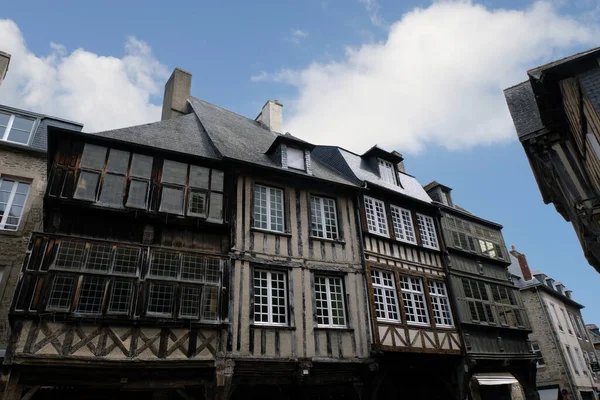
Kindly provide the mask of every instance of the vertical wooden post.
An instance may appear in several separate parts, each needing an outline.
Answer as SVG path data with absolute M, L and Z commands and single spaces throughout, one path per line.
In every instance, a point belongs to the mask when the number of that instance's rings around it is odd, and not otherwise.
M 23 390 L 22 386 L 19 382 L 19 371 L 13 367 L 10 374 L 5 390 L 4 395 L 2 398 L 4 400 L 21 400 L 22 390 Z

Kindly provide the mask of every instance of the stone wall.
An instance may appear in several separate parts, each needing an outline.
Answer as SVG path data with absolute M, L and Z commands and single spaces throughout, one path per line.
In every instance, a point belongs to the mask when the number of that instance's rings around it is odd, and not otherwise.
M 43 200 L 46 184 L 46 154 L 31 152 L 2 146 L 0 150 L 0 178 L 14 178 L 30 182 L 31 185 L 19 227 L 17 231 L 0 230 L 0 268 L 3 268 L 3 274 L 0 283 L 0 349 L 6 349 L 10 334 L 10 330 L 7 317 L 14 291 L 27 247 L 31 231 L 42 229 L 42 214 Z

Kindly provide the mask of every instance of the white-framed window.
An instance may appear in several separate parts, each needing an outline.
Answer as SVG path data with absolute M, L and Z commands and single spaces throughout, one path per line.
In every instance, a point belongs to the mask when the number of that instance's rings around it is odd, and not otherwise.
M 298 148 L 292 147 L 287 147 L 287 162 L 288 168 L 296 169 L 306 171 L 305 156 L 304 150 Z
M 323 327 L 346 327 L 344 299 L 344 289 L 341 277 L 336 277 L 315 275 L 314 280 L 316 307 L 317 325 Z
M 404 276 L 400 276 L 400 280 L 401 290 L 407 322 L 407 323 L 412 324 L 427 325 L 429 324 L 429 320 L 423 287 L 423 282 L 421 278 Z
M 589 358 L 588 352 L 582 349 L 582 351 L 584 358 L 584 362 L 585 362 L 584 366 L 584 370 L 588 371 L 587 370 L 590 368 L 590 356 Z M 593 375 L 593 370 L 592 373 Z
M 546 365 L 539 344 L 536 342 L 532 342 L 532 349 L 536 356 L 537 360 L 536 366 L 539 368 L 543 367 Z
M 426 216 L 421 214 L 417 214 L 418 223 L 419 231 L 421 239 L 423 246 L 429 248 L 438 250 L 439 248 L 434 221 L 432 217 Z
M 558 327 L 561 332 L 564 332 L 564 330 L 558 314 L 555 306 L 553 303 L 549 303 L 550 307 L 551 307 L 552 313 L 554 317 Z
M 567 314 L 564 308 L 561 308 L 561 311 L 566 324 L 567 330 L 570 335 L 573 335 L 573 331 L 568 317 L 567 318 Z
M 377 270 L 371 270 L 371 276 L 374 295 L 374 299 L 378 321 L 391 321 L 396 322 L 400 321 L 400 315 L 398 306 L 397 293 L 395 285 L 393 273 Z
M 23 214 L 23 210 L 26 202 L 30 187 L 29 183 L 17 181 L 12 179 L 0 178 L 0 230 L 17 230 Z
M 29 144 L 32 132 L 35 125 L 36 119 L 23 117 L 11 114 L 0 112 L 0 140 L 3 141 L 25 145 Z
M 585 363 L 584 362 L 582 355 L 582 351 L 578 348 L 574 348 L 574 350 L 576 354 L 579 365 L 580 368 L 584 375 L 589 375 L 587 367 Z
M 288 325 L 287 295 L 287 276 L 285 272 L 256 269 L 254 271 L 254 322 L 258 324 L 281 325 Z
M 416 238 L 411 213 L 410 211 L 393 205 L 391 205 L 391 213 L 393 226 L 396 239 L 402 241 L 410 243 L 416 243 Z
M 575 373 L 578 375 L 580 375 L 580 374 L 571 349 L 569 345 L 565 345 L 566 351 L 568 355 L 570 361 Z
M 381 179 L 390 184 L 397 185 L 397 181 L 396 170 L 394 166 L 391 162 L 382 159 L 378 159 L 379 169 Z
M 431 280 L 428 281 L 429 291 L 431 301 L 435 319 L 436 326 L 447 327 L 453 327 L 453 319 L 445 283 L 440 281 Z
M 368 231 L 372 233 L 385 236 L 389 236 L 387 224 L 387 220 L 384 203 L 382 201 L 366 196 L 364 196 L 365 211 Z
M 284 193 L 282 189 L 270 187 L 258 184 L 255 184 L 254 189 L 254 222 L 253 226 L 256 228 L 280 232 L 284 232 Z
M 576 322 L 575 318 L 571 312 L 568 312 L 569 316 L 569 319 L 575 331 L 576 335 L 579 339 L 582 339 L 581 333 L 579 327 Z
M 18 228 L 23 215 L 24 208 L 30 188 L 30 184 L 16 180 L 4 178 L 0 178 L 0 230 L 5 230 L 16 231 Z
M 336 203 L 334 199 L 314 196 L 311 196 L 311 235 L 315 237 L 330 239 L 337 239 L 338 235 L 337 216 Z
M 589 341 L 588 337 L 587 330 L 580 316 L 578 315 L 576 316 L 577 322 L 581 331 L 582 336 L 585 341 Z

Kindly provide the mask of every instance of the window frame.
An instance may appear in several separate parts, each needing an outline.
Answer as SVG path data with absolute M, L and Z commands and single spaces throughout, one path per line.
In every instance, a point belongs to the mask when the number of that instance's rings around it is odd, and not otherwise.
M 371 234 L 373 234 L 389 238 L 389 230 L 387 218 L 387 214 L 385 204 L 382 200 L 379 200 L 369 196 L 364 195 L 363 200 L 367 230 Z M 371 229 L 369 217 L 369 206 L 372 210 L 372 223 L 374 224 L 375 230 Z M 377 207 L 380 207 L 381 211 L 384 217 L 379 220 Z M 366 205 L 370 202 L 372 205 L 370 206 Z
M 311 238 L 330 240 L 338 240 L 341 238 L 339 226 L 339 217 L 336 198 L 318 195 L 316 194 L 309 194 L 309 205 L 311 222 L 310 227 L 310 231 L 309 233 Z M 329 201 L 332 203 L 335 216 L 333 220 L 335 223 L 334 237 L 330 238 L 327 237 L 327 219 L 325 215 L 325 201 Z M 318 203 L 321 217 L 319 222 L 322 227 L 321 231 L 322 235 L 314 235 L 313 220 L 319 218 L 313 214 L 313 200 L 318 200 Z
M 419 213 L 416 213 L 417 217 L 417 222 L 419 233 L 421 239 L 421 243 L 423 247 L 435 250 L 439 250 L 439 240 L 436 227 L 435 221 L 433 217 Z M 426 223 L 429 222 L 430 226 Z
M 385 160 L 381 158 L 378 158 L 378 166 L 380 177 L 383 181 L 394 186 L 398 186 L 398 179 L 396 167 L 389 161 Z
M 554 304 L 555 303 L 549 302 L 548 303 L 552 309 L 552 313 L 554 314 L 555 321 L 559 330 L 564 333 L 565 332 L 560 320 L 558 313 Z
M 537 357 L 536 360 L 536 368 L 542 368 L 546 366 L 545 360 L 542 353 L 541 348 L 538 342 L 533 341 L 531 342 L 532 350 Z M 540 360 L 542 360 L 542 362 L 540 365 Z
M 0 142 L 4 142 L 17 145 L 24 146 L 30 146 L 32 140 L 33 134 L 39 124 L 39 120 L 38 118 L 19 115 L 0 110 L 0 114 L 9 115 L 9 120 L 7 124 L 4 128 L 3 132 L 0 136 Z M 25 143 L 14 141 L 8 139 L 12 130 L 14 122 L 16 118 L 33 121 L 31 129 L 29 133 L 27 142 Z M 18 129 L 16 129 L 22 131 L 24 130 Z
M 260 183 L 254 183 L 253 188 L 252 217 L 252 228 L 275 233 L 286 233 L 287 224 L 286 223 L 286 207 L 285 196 L 286 192 L 283 188 L 267 185 Z M 273 217 L 270 198 L 271 196 L 271 191 L 279 191 L 281 194 L 281 198 L 282 226 L 281 230 L 273 229 L 272 224 L 272 217 Z M 265 208 L 267 229 L 257 225 L 257 221 L 261 221 L 256 218 L 256 204 L 257 200 L 256 195 L 256 190 L 260 187 L 265 188 L 266 203 Z
M 288 272 L 283 270 L 255 267 L 252 272 L 252 306 L 251 311 L 254 324 L 264 326 L 290 326 L 291 323 L 290 318 L 289 279 Z M 285 322 L 273 322 L 273 294 L 272 292 L 273 274 L 283 274 L 284 296 L 280 298 L 284 300 Z M 256 283 L 256 273 L 264 272 L 268 274 L 266 279 L 267 285 L 267 315 L 266 313 L 268 321 L 256 321 L 256 292 L 257 288 Z
M 288 146 L 286 147 L 287 157 L 287 167 L 294 170 L 301 171 L 305 171 L 307 170 L 306 165 L 306 155 L 304 149 L 299 148 L 299 147 Z M 293 152 L 296 151 L 298 152 L 297 156 L 301 154 L 302 163 L 302 167 L 300 169 L 299 167 L 290 165 L 290 158 L 291 152 Z
M 395 272 L 388 271 L 380 269 L 370 269 L 371 280 L 371 285 L 373 289 L 373 303 L 375 306 L 375 312 L 377 321 L 387 323 L 402 323 L 402 317 L 398 293 L 396 286 Z M 383 301 L 381 304 L 383 308 L 379 311 L 377 307 L 378 303 L 375 298 L 377 289 L 381 290 L 381 297 Z M 397 316 L 397 319 L 389 317 L 395 313 L 390 310 L 390 306 L 395 307 Z M 388 274 L 387 280 L 391 282 L 391 286 L 385 284 L 384 274 Z M 381 283 L 375 283 L 374 278 L 379 273 L 379 279 Z M 379 317 L 378 313 L 383 313 L 385 317 Z M 390 291 L 394 296 L 388 296 Z M 389 302 L 390 298 L 394 302 Z
M 346 292 L 344 282 L 344 277 L 342 276 L 329 275 L 316 272 L 314 276 L 315 283 L 318 278 L 324 279 L 326 300 L 327 312 L 327 316 L 321 316 L 321 318 L 327 318 L 330 322 L 327 324 L 319 323 L 319 307 L 316 306 L 317 297 L 316 284 L 314 285 L 315 305 L 315 313 L 317 320 L 317 327 L 322 328 L 346 328 L 348 324 L 347 317 Z M 341 309 L 343 324 L 333 324 L 333 312 L 331 293 L 331 281 L 335 280 L 339 281 L 339 285 L 341 292 L 341 301 L 342 307 Z
M 482 281 L 477 279 L 461 277 L 461 286 L 465 297 L 465 301 L 469 311 L 471 322 L 479 324 L 495 325 L 499 325 L 495 311 L 495 306 L 492 295 L 488 291 L 489 285 Z M 483 320 L 480 317 L 480 311 L 477 307 L 478 302 L 480 304 L 483 310 L 483 316 L 487 319 Z M 471 296 L 468 295 L 465 290 L 465 284 L 469 285 L 469 291 L 471 292 Z M 477 319 L 473 318 L 473 310 L 470 303 L 473 303 L 473 305 Z M 474 288 L 476 288 L 478 293 L 481 294 L 480 298 L 475 296 Z M 483 293 L 485 293 L 486 299 L 483 298 Z
M 434 317 L 434 322 L 436 327 L 448 328 L 452 328 L 455 326 L 453 317 L 452 310 L 447 287 L 444 281 L 436 280 L 432 279 L 428 279 L 427 284 L 431 306 Z M 447 308 L 446 312 L 448 313 L 450 324 L 442 323 L 438 323 L 438 316 L 436 313 L 436 306 L 440 307 L 439 313 L 445 313 L 441 308 L 444 302 Z M 431 288 L 437 285 L 438 286 L 434 292 Z M 440 294 L 440 288 L 443 288 L 443 293 Z M 439 318 L 443 320 L 446 317 L 440 316 Z
M 12 186 L 5 207 L 3 215 L 0 218 L 0 231 L 11 232 L 18 232 L 22 227 L 21 223 L 23 219 L 31 190 L 32 182 L 17 178 L 13 178 L 0 175 L 0 186 L 3 181 L 12 182 Z M 22 206 L 16 205 L 22 208 L 21 213 L 18 218 L 18 221 L 14 229 L 7 229 L 6 227 L 7 221 L 10 216 L 10 212 L 14 205 L 14 199 L 17 194 L 22 195 L 24 193 L 17 193 L 17 189 L 20 183 L 21 184 L 27 185 L 27 193 L 24 194 L 25 198 Z
M 566 329 L 567 327 L 567 332 L 571 335 L 575 334 L 574 333 L 572 327 L 571 329 L 571 324 L 569 319 L 567 315 L 567 313 L 563 307 L 560 307 L 563 317 L 565 321 Z
M 411 211 L 407 209 L 391 204 L 390 207 L 390 211 L 392 222 L 392 226 L 394 230 L 394 235 L 396 240 L 407 243 L 413 244 L 417 244 L 417 238 Z M 408 217 L 408 222 L 404 217 L 406 214 Z M 412 237 L 412 240 L 408 237 Z M 396 213 L 398 215 L 393 215 Z
M 577 368 L 575 359 L 572 352 L 570 345 L 566 344 L 564 344 L 565 347 L 572 367 L 576 375 L 580 376 L 580 374 Z
M 406 322 L 408 325 L 423 326 L 431 326 L 431 323 L 429 315 L 429 309 L 425 289 L 424 279 L 420 277 L 407 275 L 400 275 L 400 292 L 402 296 L 402 300 Z M 409 315 L 413 318 L 417 319 L 424 316 L 423 315 L 419 316 L 418 310 L 424 311 L 424 315 L 425 322 L 409 319 Z M 420 291 L 412 288 L 414 283 L 413 280 L 420 286 Z M 408 299 L 413 304 L 410 308 L 407 304 Z M 408 289 L 403 288 L 403 284 L 407 284 Z M 418 303 L 422 303 L 422 307 L 417 305 Z M 409 281 L 404 282 L 405 279 Z

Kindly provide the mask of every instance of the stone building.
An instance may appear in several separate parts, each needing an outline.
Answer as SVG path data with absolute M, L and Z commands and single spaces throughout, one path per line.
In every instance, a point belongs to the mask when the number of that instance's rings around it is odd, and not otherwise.
M 600 48 L 595 48 L 527 71 L 527 81 L 505 90 L 505 97 L 520 141 L 523 146 L 545 204 L 552 203 L 565 220 L 571 222 L 590 265 L 600 272 L 600 66 L 598 62 Z
M 45 115 L 0 105 L 0 358 L 4 357 L 10 335 L 8 320 L 8 312 L 31 233 L 42 227 L 42 200 L 46 185 L 46 145 L 47 131 L 49 127 L 64 127 L 75 130 L 81 130 L 84 125 Z
M 597 325 L 593 324 L 586 324 L 586 327 L 588 331 L 590 338 L 595 349 L 598 356 L 599 355 L 600 357 L 600 330 Z
M 425 186 L 426 191 L 440 209 L 443 240 L 448 261 L 449 289 L 457 310 L 455 317 L 459 325 L 465 348 L 466 362 L 461 378 L 474 400 L 499 399 L 537 399 L 535 380 L 535 357 L 531 350 L 527 335 L 531 329 L 518 288 L 510 281 L 507 267 L 511 264 L 501 231 L 501 225 L 477 216 L 458 206 L 452 196 L 452 189 L 437 182 L 433 182 Z
M 572 298 L 572 292 L 563 284 L 537 270 L 530 270 L 525 255 L 512 248 L 510 256 L 512 263 L 509 269 L 516 283 L 520 288 L 523 301 L 529 317 L 532 328 L 530 338 L 533 349 L 537 356 L 537 385 L 541 400 L 572 399 L 587 400 L 598 399 L 596 392 L 598 388 L 600 375 L 591 369 L 591 364 L 597 362 L 597 357 L 581 315 L 582 306 Z

